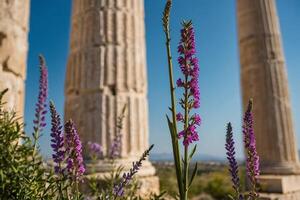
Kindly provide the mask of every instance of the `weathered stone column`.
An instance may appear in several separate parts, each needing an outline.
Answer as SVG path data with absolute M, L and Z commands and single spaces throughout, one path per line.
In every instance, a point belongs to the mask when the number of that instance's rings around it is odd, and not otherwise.
M 237 10 L 241 71 L 241 79 L 243 98 L 243 104 L 246 105 L 249 98 L 254 98 L 254 105 L 255 129 L 257 141 L 257 148 L 261 164 L 261 182 L 264 187 L 263 191 L 284 193 L 291 192 L 300 191 L 300 180 L 299 176 L 292 176 L 300 173 L 299 161 L 291 111 L 291 107 L 288 88 L 288 82 L 280 31 L 279 22 L 276 10 L 275 0 L 237 0 Z
M 26 65 L 27 61 L 28 41 L 28 29 L 30 0 L 1 0 L 0 3 L 0 90 L 7 88 L 9 89 L 8 93 L 5 96 L 4 101 L 8 103 L 6 105 L 9 109 L 14 108 L 18 115 L 19 116 L 23 116 L 24 106 L 24 97 L 25 89 L 24 82 L 26 78 Z
M 65 96 L 65 118 L 73 118 L 77 125 L 84 145 L 89 141 L 97 142 L 103 146 L 106 156 L 108 153 L 113 139 L 116 134 L 117 129 L 116 124 L 117 118 L 126 103 L 127 109 L 125 113 L 124 125 L 122 133 L 123 137 L 122 142 L 122 158 L 120 162 L 129 166 L 133 160 L 137 160 L 144 150 L 149 147 L 148 138 L 148 117 L 147 84 L 144 21 L 144 0 L 73 0 L 72 23 L 70 46 L 70 51 L 66 75 Z M 158 187 L 158 179 L 154 176 L 155 170 L 150 162 L 146 161 L 143 168 L 139 174 L 145 179 L 153 183 L 147 186 L 148 183 L 144 183 L 148 188 L 144 187 L 145 191 L 157 191 Z M 108 171 L 110 167 L 100 161 L 96 172 L 103 173 Z M 87 152 L 85 150 L 85 159 L 88 159 Z

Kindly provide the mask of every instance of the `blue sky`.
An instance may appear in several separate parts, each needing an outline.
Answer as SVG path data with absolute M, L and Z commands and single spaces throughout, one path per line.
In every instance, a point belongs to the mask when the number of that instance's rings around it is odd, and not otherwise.
M 230 120 L 233 124 L 237 146 L 238 157 L 242 156 L 243 152 L 241 144 L 241 107 L 238 49 L 235 4 L 235 0 L 174 0 L 171 22 L 173 56 L 176 57 L 176 48 L 179 38 L 180 23 L 184 18 L 193 20 L 196 32 L 196 39 L 197 55 L 200 60 L 200 73 L 201 107 L 199 111 L 203 120 L 200 130 L 199 153 L 220 157 L 224 157 L 225 124 Z M 64 94 L 64 78 L 69 45 L 71 4 L 71 0 L 31 0 L 29 47 L 26 88 L 26 105 L 25 112 L 26 132 L 31 134 L 34 105 L 37 97 L 38 79 L 38 54 L 42 53 L 46 58 L 49 70 L 49 94 L 51 99 L 55 101 L 58 111 L 63 114 Z M 148 80 L 149 91 L 148 92 L 150 113 L 149 117 L 150 129 L 150 142 L 156 145 L 154 152 L 166 153 L 171 151 L 171 145 L 165 115 L 168 111 L 169 101 L 168 78 L 164 42 L 164 36 L 161 25 L 161 15 L 164 5 L 164 0 L 147 0 L 145 1 Z M 295 128 L 297 135 L 298 146 L 300 146 L 300 94 L 300 59 L 299 55 L 300 49 L 300 0 L 277 0 L 277 7 L 279 15 L 287 65 Z M 51 153 L 49 132 L 45 132 L 41 140 L 42 153 L 47 156 Z M 175 76 L 180 77 L 176 66 Z

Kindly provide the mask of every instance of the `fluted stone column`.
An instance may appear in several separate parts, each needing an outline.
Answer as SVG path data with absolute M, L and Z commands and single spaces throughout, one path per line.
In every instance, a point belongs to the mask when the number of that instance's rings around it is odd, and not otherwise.
M 73 0 L 72 23 L 70 45 L 70 52 L 67 66 L 65 90 L 65 119 L 71 118 L 76 122 L 82 140 L 85 147 L 88 141 L 96 142 L 102 145 L 104 149 L 104 155 L 108 154 L 113 139 L 117 132 L 116 122 L 117 118 L 125 104 L 127 105 L 122 133 L 122 158 L 120 163 L 130 166 L 133 160 L 137 160 L 145 150 L 149 147 L 148 138 L 148 115 L 147 84 L 144 21 L 144 5 L 142 0 Z M 143 168 L 139 174 L 153 182 L 148 191 L 157 191 L 158 187 L 158 179 L 154 176 L 155 170 L 149 161 L 146 161 Z M 97 172 L 104 173 L 111 169 L 109 166 L 99 161 Z M 88 152 L 86 147 L 84 152 L 86 161 L 88 158 Z
M 25 89 L 24 82 L 26 78 L 26 68 L 28 45 L 28 32 L 29 12 L 30 0 L 1 0 L 0 3 L 0 90 L 8 88 L 9 90 L 5 96 L 4 101 L 8 103 L 4 104 L 10 109 L 14 108 L 18 115 L 19 116 L 23 116 L 24 106 L 24 97 Z
M 275 0 L 237 0 L 237 11 L 240 55 L 242 92 L 243 100 L 245 106 L 250 97 L 254 99 L 254 109 L 255 129 L 257 141 L 257 148 L 261 164 L 261 183 L 267 185 L 264 190 L 267 192 L 275 192 L 284 193 L 300 190 L 300 180 L 298 176 L 292 176 L 300 173 L 299 161 L 295 135 L 293 124 L 289 94 L 287 74 L 282 44 L 279 22 L 276 10 Z

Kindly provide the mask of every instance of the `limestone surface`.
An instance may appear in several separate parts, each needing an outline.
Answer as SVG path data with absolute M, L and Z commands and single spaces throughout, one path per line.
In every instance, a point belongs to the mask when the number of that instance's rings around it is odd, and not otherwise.
M 260 158 L 262 174 L 300 174 L 299 161 L 293 124 L 290 99 L 289 94 L 287 73 L 286 68 L 277 13 L 276 11 L 275 0 L 237 0 L 238 16 L 239 43 L 240 51 L 241 77 L 243 104 L 247 106 L 247 102 L 251 97 L 254 100 L 255 130 L 257 141 L 257 148 Z
M 29 8 L 30 0 L 4 0 L 0 2 L 0 91 L 6 88 L 10 89 L 5 97 L 4 101 L 8 103 L 5 105 L 9 108 L 15 108 L 19 116 L 23 116 L 24 104 L 24 82 L 26 78 L 26 68 L 28 45 L 28 30 L 29 12 Z
M 73 0 L 72 20 L 71 28 L 70 51 L 67 67 L 65 86 L 65 119 L 71 118 L 76 122 L 84 146 L 90 141 L 100 143 L 104 150 L 104 155 L 108 155 L 113 139 L 117 133 L 117 118 L 125 105 L 127 107 L 123 124 L 122 135 L 122 163 L 130 163 L 134 160 L 138 160 L 144 151 L 149 147 L 148 136 L 148 111 L 147 88 L 146 58 L 144 16 L 144 0 Z M 149 179 L 154 176 L 155 170 L 150 162 L 138 173 Z M 147 187 L 149 191 L 158 191 L 158 183 L 157 178 L 154 179 L 155 184 L 149 187 L 144 183 Z M 101 161 L 97 167 L 97 172 L 101 173 L 105 173 L 106 165 L 100 165 Z M 85 147 L 84 156 L 88 160 L 88 152 Z
M 269 194 L 262 194 L 263 199 L 299 199 L 300 190 L 299 186 L 300 182 L 299 176 L 300 168 L 295 135 L 293 124 L 290 99 L 289 94 L 287 73 L 284 56 L 278 17 L 276 9 L 275 0 L 237 0 L 237 13 L 240 56 L 242 94 L 243 100 L 243 104 L 247 106 L 247 101 L 252 97 L 254 101 L 254 127 L 257 143 L 257 150 L 260 157 L 261 169 L 261 175 L 262 191 Z

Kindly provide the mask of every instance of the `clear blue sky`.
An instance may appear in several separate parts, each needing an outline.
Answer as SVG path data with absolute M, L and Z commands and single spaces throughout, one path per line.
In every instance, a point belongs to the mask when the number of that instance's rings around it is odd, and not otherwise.
M 224 157 L 224 138 L 225 124 L 230 120 L 233 124 L 238 147 L 238 155 L 242 157 L 241 136 L 240 130 L 241 122 L 241 104 L 239 74 L 239 67 L 236 23 L 235 0 L 174 0 L 171 29 L 172 29 L 173 54 L 175 58 L 179 34 L 180 22 L 184 19 L 192 19 L 195 25 L 198 56 L 200 60 L 200 72 L 201 106 L 200 111 L 203 121 L 200 131 L 199 153 L 221 157 Z M 59 112 L 63 114 L 64 94 L 64 79 L 69 43 L 71 0 L 31 0 L 31 7 L 28 64 L 27 70 L 25 119 L 27 133 L 31 133 L 34 107 L 37 95 L 38 71 L 38 54 L 41 53 L 45 55 L 49 68 L 50 98 L 54 100 Z M 150 117 L 150 142 L 156 145 L 154 152 L 170 152 L 171 148 L 169 135 L 166 123 L 165 116 L 169 102 L 168 78 L 164 43 L 165 43 L 161 25 L 161 15 L 165 0 L 145 0 L 147 55 Z M 277 0 L 277 4 L 287 64 L 295 127 L 298 139 L 298 145 L 300 148 L 300 66 L 300 11 L 300 0 Z M 41 140 L 41 147 L 44 155 L 51 154 L 49 142 L 49 132 L 46 132 Z

